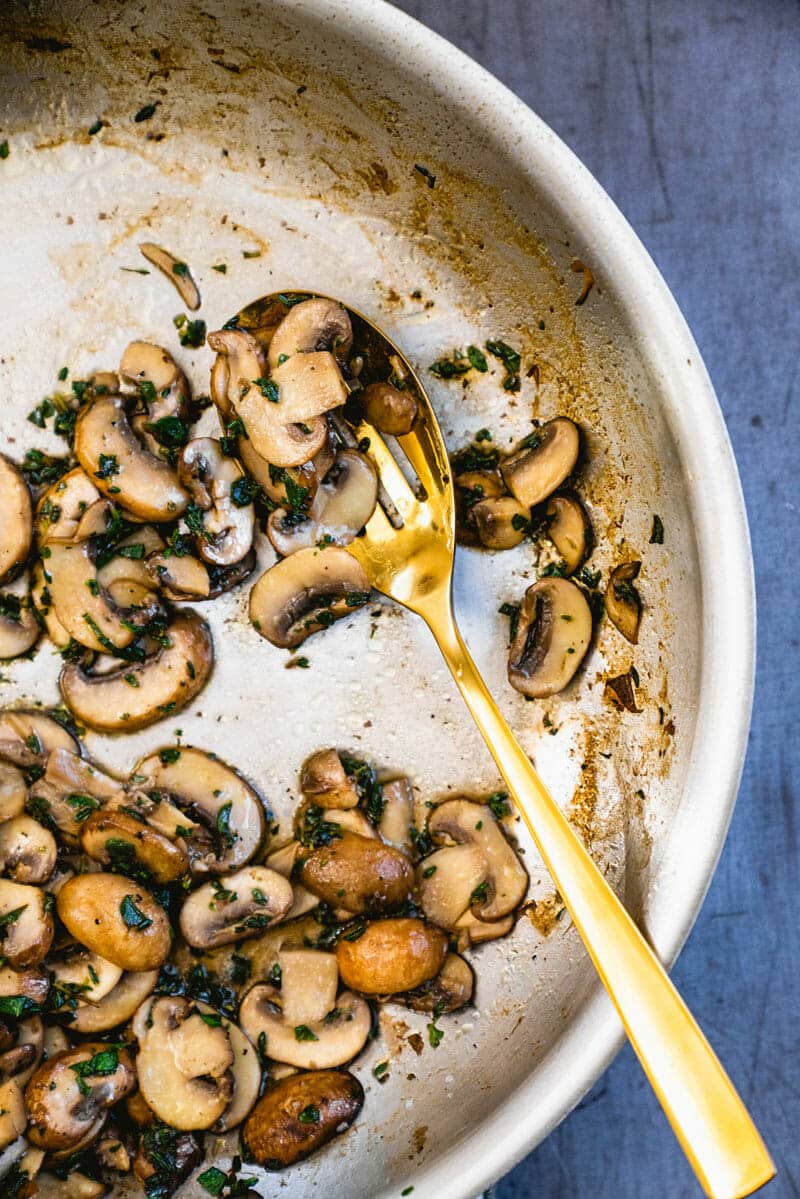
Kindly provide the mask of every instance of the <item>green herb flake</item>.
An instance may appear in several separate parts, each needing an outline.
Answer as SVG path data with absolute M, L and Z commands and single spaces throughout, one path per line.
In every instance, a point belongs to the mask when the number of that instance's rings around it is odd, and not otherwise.
M 78 793 L 67 795 L 66 800 L 67 804 L 73 809 L 74 820 L 78 823 L 84 823 L 92 813 L 101 807 L 99 801 L 89 796 Z
M 212 265 L 212 269 L 217 272 L 223 274 L 227 273 L 227 264 L 223 263 Z
M 429 1022 L 427 1028 L 430 1047 L 437 1049 L 444 1037 L 444 1031 L 437 1026 L 434 1022 Z
M 227 1175 L 222 1171 L 216 1167 L 212 1166 L 197 1177 L 197 1181 L 211 1196 L 220 1196 L 227 1182 Z
M 9 144 L 7 140 L 3 140 L 0 144 L 0 160 L 4 160 L 8 158 L 10 153 Z
M 176 763 L 179 759 L 181 755 L 181 748 L 173 747 L 163 749 L 159 753 L 159 758 L 163 766 L 170 765 Z
M 152 118 L 155 113 L 157 104 L 158 102 L 146 104 L 138 110 L 134 117 L 135 123 L 141 123 Z
M 497 819 L 501 819 L 509 815 L 511 810 L 508 801 L 508 793 L 504 791 L 496 791 L 489 796 L 486 802 L 493 814 Z
M 88 129 L 88 135 L 93 136 L 100 132 L 103 126 L 103 122 L 101 119 L 97 119 Z
M 486 357 L 477 346 L 471 345 L 467 349 L 467 357 L 471 365 L 480 372 L 484 373 L 488 371 L 488 365 Z
M 315 1105 L 309 1104 L 298 1114 L 298 1121 L 303 1124 L 316 1124 L 320 1122 L 320 1111 Z
M 272 403 L 279 403 L 279 391 L 278 386 L 272 379 L 261 377 L 252 381 L 259 388 L 260 394 Z
M 141 896 L 125 895 L 120 905 L 119 909 L 123 920 L 127 927 L 139 931 L 143 931 L 152 925 L 153 921 L 148 917 L 137 907 L 135 899 L 141 899 Z
M 121 471 L 115 455 L 108 455 L 101 453 L 98 461 L 99 465 L 99 469 L 94 472 L 94 477 L 105 480 L 117 475 Z
M 21 915 L 26 909 L 28 905 L 26 904 L 19 907 L 0 914 L 0 935 L 4 935 L 6 930 L 19 919 Z
M 436 182 L 436 176 L 428 168 L 421 164 L 415 163 L 414 166 L 414 171 L 418 173 L 425 181 L 428 188 L 432 190 L 435 186 Z
M 308 1026 L 304 1024 L 300 1024 L 294 1028 L 295 1039 L 299 1042 L 315 1042 L 319 1039 Z

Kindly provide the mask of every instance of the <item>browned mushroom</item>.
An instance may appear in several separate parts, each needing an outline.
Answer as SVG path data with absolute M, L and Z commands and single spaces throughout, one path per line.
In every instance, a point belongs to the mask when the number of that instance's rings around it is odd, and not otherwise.
M 395 436 L 402 436 L 410 432 L 416 419 L 418 410 L 417 402 L 411 392 L 384 382 L 374 382 L 367 385 L 361 394 L 361 399 L 366 419 L 373 424 L 380 432 Z
M 592 550 L 592 530 L 589 518 L 583 505 L 575 496 L 564 494 L 552 495 L 546 508 L 547 534 L 563 560 L 567 570 L 571 574 L 575 572 Z
M 540 503 L 559 487 L 572 472 L 576 464 L 580 446 L 578 427 L 568 418 L 558 417 L 543 425 L 525 439 L 521 447 L 502 462 L 500 468 L 506 485 L 522 506 L 528 509 Z
M 557 577 L 544 577 L 527 589 L 521 610 L 518 628 L 509 651 L 508 678 L 513 687 L 527 696 L 546 697 L 564 689 L 576 673 L 590 645 L 592 633 L 592 616 L 588 603 L 581 589 L 568 580 Z
M 257 631 L 276 646 L 289 649 L 299 644 L 314 632 L 349 614 L 369 600 L 370 584 L 366 574 L 356 559 L 343 548 L 332 546 L 322 549 L 312 548 L 302 549 L 269 568 L 254 585 L 250 597 L 250 620 Z
M 637 560 L 619 565 L 612 571 L 605 597 L 605 607 L 609 618 L 622 635 L 632 644 L 637 644 L 642 607 L 641 598 L 634 582 L 638 577 L 641 567 L 641 562 Z

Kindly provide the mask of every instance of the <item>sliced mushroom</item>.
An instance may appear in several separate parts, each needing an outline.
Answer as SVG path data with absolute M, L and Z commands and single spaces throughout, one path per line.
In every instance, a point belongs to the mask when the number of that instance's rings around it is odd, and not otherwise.
M 277 509 L 270 514 L 267 526 L 267 533 L 276 551 L 285 556 L 312 545 L 325 544 L 348 545 L 372 516 L 377 503 L 378 481 L 374 467 L 365 455 L 353 449 L 341 451 L 327 477 L 318 489 L 309 509 L 307 519 L 298 521 L 295 515 L 284 509 Z
M 52 972 L 54 983 L 71 994 L 80 995 L 81 1001 L 91 1004 L 100 1003 L 116 988 L 123 974 L 122 969 L 105 958 L 73 940 L 69 940 L 55 948 L 48 956 L 47 964 Z
M 23 574 L 0 594 L 0 660 L 8 660 L 16 658 L 30 651 L 40 636 L 41 628 L 29 595 L 28 578 Z
M 163 550 L 163 540 L 154 527 L 144 524 L 117 543 L 114 549 L 114 556 L 97 568 L 97 580 L 100 586 L 106 589 L 119 607 L 130 607 L 135 603 L 142 603 L 142 596 L 152 609 L 151 597 L 146 594 L 153 591 L 153 580 L 147 568 L 147 558 Z
M 91 541 L 85 540 L 75 543 L 53 543 L 50 547 L 45 569 L 51 601 L 58 621 L 72 638 L 88 648 L 98 652 L 111 649 L 122 649 L 129 645 L 135 636 L 135 631 L 104 588 L 99 585 Z
M 20 1087 L 24 1087 L 41 1061 L 44 1049 L 44 1026 L 39 1015 L 20 1021 L 11 1037 L 11 1043 L 0 1055 L 0 1079 L 13 1079 Z
M 319 1070 L 286 1076 L 268 1088 L 254 1109 L 242 1130 L 242 1144 L 246 1157 L 269 1170 L 279 1170 L 307 1157 L 350 1126 L 360 1112 L 364 1098 L 363 1088 L 355 1076 L 344 1070 Z M 308 1112 L 317 1112 L 317 1119 L 308 1120 Z
M 504 482 L 498 471 L 492 470 L 475 470 L 461 473 L 455 477 L 455 486 L 465 492 L 470 493 L 476 497 L 476 501 L 481 498 L 490 499 L 504 495 Z
M 556 490 L 573 471 L 578 458 L 580 443 L 578 427 L 568 418 L 558 417 L 543 425 L 527 438 L 522 447 L 503 461 L 500 468 L 508 488 L 523 507 L 528 509 L 540 503 Z
M 300 787 L 306 799 L 327 808 L 348 809 L 356 807 L 359 801 L 359 796 L 353 780 L 345 771 L 338 753 L 333 748 L 315 752 L 303 765 L 300 776 Z
M 52 599 L 45 570 L 44 562 L 38 560 L 33 567 L 31 579 L 31 600 L 35 610 L 55 648 L 61 650 L 70 645 L 71 640 L 70 635 L 58 619 L 52 604 Z
M 88 856 L 104 865 L 112 864 L 113 859 L 109 844 L 118 855 L 123 845 L 128 847 L 132 859 L 148 873 L 155 883 L 168 884 L 181 878 L 189 871 L 189 853 L 180 841 L 170 839 L 144 822 L 125 811 L 107 808 L 91 814 L 81 827 L 80 836 L 81 848 Z
M 123 972 L 117 984 L 99 1001 L 90 1003 L 81 998 L 73 1013 L 73 1019 L 69 1027 L 82 1034 L 93 1034 L 106 1031 L 122 1024 L 131 1019 L 135 1012 L 154 990 L 158 977 L 158 970 L 141 972 Z
M 397 908 L 409 898 L 414 882 L 413 868 L 405 854 L 377 839 L 369 839 L 344 830 L 329 844 L 313 850 L 303 861 L 297 873 L 300 883 L 334 908 L 342 908 L 357 914 L 368 912 L 375 914 Z
M 137 1068 L 140 1091 L 145 1101 L 159 1119 L 177 1130 L 189 1131 L 209 1128 L 222 1118 L 233 1097 L 234 1083 L 232 1069 L 235 1057 L 229 1036 L 222 1022 L 207 1022 L 196 1006 L 180 996 L 165 996 L 146 1001 L 134 1019 L 134 1031 L 139 1041 Z
M 24 971 L 38 965 L 46 956 L 53 938 L 53 920 L 46 902 L 45 892 L 38 887 L 21 884 L 2 879 L 0 883 L 0 938 L 3 957 L 15 971 Z
M 242 1029 L 254 1044 L 265 1035 L 269 1058 L 304 1069 L 324 1069 L 350 1062 L 361 1050 L 369 1035 L 372 1017 L 369 1005 L 361 998 L 349 992 L 337 996 L 338 974 L 336 958 L 332 954 L 304 948 L 280 950 L 278 959 L 281 970 L 281 989 L 260 982 L 248 991 L 241 1002 L 240 1019 Z
M 166 278 L 172 282 L 186 306 L 192 311 L 196 311 L 200 306 L 201 300 L 199 291 L 186 263 L 177 258 L 169 251 L 155 243 L 147 241 L 139 244 L 140 251 L 146 259 L 162 272 Z
M 24 775 L 20 769 L 9 762 L 3 761 L 0 757 L 0 821 L 7 821 L 22 814 L 27 800 L 28 786 Z
M 120 783 L 73 752 L 59 747 L 49 753 L 43 777 L 31 785 L 31 796 L 37 811 L 57 828 L 63 839 L 69 843 L 77 842 L 81 823 L 103 802 L 119 791 Z
M 59 891 L 56 902 L 58 915 L 67 929 L 79 942 L 125 971 L 149 971 L 161 966 L 166 959 L 170 949 L 171 935 L 167 914 L 149 891 L 140 884 L 122 876 L 99 872 L 71 877 Z
M 24 1133 L 27 1126 L 28 1120 L 23 1093 L 19 1082 L 13 1078 L 0 1083 L 0 1150 L 4 1150 L 13 1142 Z
M 120 361 L 120 375 L 137 388 L 138 398 L 145 408 L 145 414 L 133 417 L 132 426 L 153 454 L 159 455 L 160 443 L 153 433 L 151 427 L 168 418 L 176 418 L 185 425 L 189 418 L 190 391 L 186 377 L 167 350 L 154 344 L 142 341 L 132 341 L 126 348 Z
M 404 917 L 370 921 L 361 935 L 355 940 L 340 939 L 336 948 L 336 956 L 342 981 L 346 986 L 369 995 L 390 995 L 415 989 L 435 976 L 443 965 L 448 949 L 448 938 L 440 929 L 417 918 Z
M 444 1014 L 461 1009 L 469 1003 L 472 997 L 475 979 L 472 968 L 464 958 L 455 953 L 448 953 L 440 971 L 435 977 L 415 990 L 394 998 L 416 1011 Z
M 564 689 L 576 673 L 590 645 L 592 633 L 592 618 L 590 608 L 582 590 L 570 581 L 557 577 L 544 577 L 527 589 L 520 613 L 519 625 L 509 651 L 508 680 L 515 689 L 528 696 L 539 698 L 554 694 Z
M 528 877 L 517 855 L 505 836 L 499 823 L 488 806 L 465 799 L 451 799 L 432 810 L 428 820 L 428 832 L 436 843 L 453 842 L 453 850 L 460 847 L 475 849 L 483 859 L 486 871 L 485 878 L 481 880 L 479 896 L 472 895 L 468 904 L 475 916 L 484 921 L 494 921 L 506 916 L 518 906 L 527 891 Z
M 86 511 L 100 499 L 100 491 L 81 468 L 77 467 L 61 477 L 46 490 L 37 504 L 36 513 L 36 531 L 39 544 L 43 546 L 55 541 L 70 541 L 74 539 L 80 521 Z
M 316 351 L 329 350 L 342 362 L 346 360 L 352 346 L 353 336 L 350 318 L 346 310 L 334 300 L 323 298 L 313 298 L 293 305 L 277 327 L 270 340 L 268 358 L 272 372 L 295 354 L 307 355 Z
M 397 436 L 407 435 L 412 429 L 418 413 L 418 405 L 412 393 L 385 382 L 372 382 L 365 387 L 360 397 L 366 419 L 382 433 Z
M 605 607 L 609 618 L 621 634 L 632 644 L 637 644 L 642 605 L 639 593 L 633 582 L 638 578 L 642 563 L 638 560 L 621 564 L 612 571 L 605 597 Z
M 427 918 L 441 927 L 453 930 L 459 918 L 469 907 L 473 895 L 486 881 L 489 869 L 486 857 L 479 847 L 469 843 L 454 845 L 439 849 L 423 859 L 418 868 L 419 901 Z
M 172 1194 L 203 1160 L 203 1149 L 200 1140 L 191 1133 L 180 1133 L 164 1125 L 159 1125 L 152 1129 L 147 1129 L 140 1137 L 138 1149 L 133 1164 L 133 1171 L 137 1180 L 153 1194 L 167 1196 Z M 141 1099 L 138 1092 L 133 1098 Z
M 177 814 L 179 821 L 191 828 L 185 843 L 192 858 L 191 868 L 194 873 L 224 874 L 243 866 L 254 856 L 264 837 L 264 806 L 257 793 L 234 769 L 215 756 L 191 747 L 161 751 L 138 762 L 133 773 L 144 791 L 161 793 L 173 799 L 180 809 Z M 198 822 L 201 828 L 212 832 L 212 845 L 208 846 L 208 838 L 195 847 L 196 836 L 191 827 L 193 821 L 182 816 L 183 811 Z M 154 813 L 146 818 L 154 824 Z
M 133 1089 L 137 1073 L 126 1050 L 101 1042 L 88 1042 L 44 1062 L 33 1075 L 25 1090 L 25 1100 L 31 1121 L 28 1136 L 33 1145 L 50 1151 L 72 1150 L 79 1145 L 85 1146 L 100 1133 L 110 1108 Z
M 139 517 L 156 523 L 175 519 L 183 512 L 188 502 L 188 495 L 179 484 L 175 470 L 163 459 L 150 452 L 137 437 L 129 422 L 124 399 L 114 395 L 104 395 L 96 398 L 80 412 L 76 423 L 74 448 L 80 464 L 101 492 Z
M 291 884 L 282 875 L 264 866 L 251 865 L 233 874 L 218 877 L 193 891 L 184 902 L 180 914 L 180 929 L 186 941 L 195 948 L 208 949 L 240 940 L 253 935 L 281 921 L 292 907 L 293 897 Z
M 383 808 L 378 826 L 379 835 L 383 841 L 410 856 L 412 849 L 410 829 L 413 823 L 413 788 L 409 778 L 402 777 L 382 784 L 382 792 Z
M 574 573 L 590 553 L 592 548 L 592 527 L 585 509 L 576 497 L 564 494 L 552 495 L 546 508 L 547 526 L 547 533 L 564 562 L 569 573 Z
M 107 1194 L 107 1185 L 77 1170 L 71 1170 L 65 1179 L 57 1174 L 42 1172 L 36 1175 L 37 1199 L 100 1199 Z M 49 1154 L 51 1163 L 55 1165 L 68 1158 L 79 1150 L 71 1147 L 60 1154 L 53 1153 Z
M 174 600 L 205 600 L 211 598 L 211 580 L 207 566 L 190 555 L 176 555 L 172 554 L 168 557 L 164 554 L 158 553 L 147 559 L 146 568 L 149 576 L 161 589 L 168 598 Z
M 57 845 L 52 833 L 28 815 L 20 814 L 0 824 L 0 872 L 15 882 L 25 884 L 44 884 L 50 877 L 56 865 Z
M 239 441 L 239 455 L 244 465 L 257 480 L 268 498 L 280 507 L 297 506 L 298 495 L 302 500 L 302 508 L 306 510 L 313 500 L 319 487 L 327 476 L 336 458 L 337 444 L 329 432 L 322 447 L 309 462 L 297 467 L 287 468 L 264 467 L 263 459 L 257 458 L 262 465 L 261 472 L 251 469 L 246 452 L 242 452 L 249 443 Z
M 3 515 L 2 528 L 0 535 L 0 582 L 27 558 L 32 540 L 32 510 L 30 496 L 25 480 L 16 466 L 0 453 L 0 511 Z
M 253 504 L 244 492 L 244 503 L 238 502 L 236 485 L 243 482 L 245 476 L 235 460 L 224 455 L 218 441 L 207 437 L 192 440 L 183 449 L 178 470 L 180 480 L 190 493 L 195 504 L 203 511 L 202 528 L 196 539 L 197 551 L 206 562 L 221 566 L 230 566 L 242 560 L 250 551 L 253 541 L 255 517 Z
M 0 757 L 24 768 L 43 765 L 55 750 L 78 751 L 78 744 L 71 734 L 57 721 L 43 713 L 12 709 L 0 710 Z
M 16 1005 L 22 1013 L 39 1009 L 46 1001 L 50 988 L 49 974 L 44 969 L 36 968 L 19 971 L 5 965 L 0 968 L 0 998 L 18 1000 Z
M 250 620 L 257 631 L 274 645 L 284 648 L 291 648 L 301 643 L 312 633 L 349 614 L 368 600 L 371 588 L 367 575 L 356 559 L 343 548 L 328 547 L 322 550 L 311 548 L 300 550 L 269 568 L 254 585 L 250 597 Z
M 243 421 L 247 437 L 254 452 L 266 462 L 278 467 L 289 467 L 303 465 L 322 449 L 327 437 L 327 426 L 323 419 L 317 418 L 307 422 L 300 418 L 300 424 L 286 421 L 280 410 L 280 403 L 273 403 L 264 395 L 256 381 L 264 379 L 266 372 L 266 361 L 261 347 L 252 335 L 241 330 L 230 329 L 208 334 L 208 344 L 219 354 L 212 372 L 212 398 L 222 412 L 234 413 Z
M 124 662 L 108 674 L 98 674 L 78 663 L 66 663 L 61 672 L 59 683 L 64 700 L 75 716 L 94 729 L 110 731 L 142 728 L 184 708 L 205 687 L 213 662 L 213 644 L 208 626 L 196 613 L 185 611 L 177 614 L 168 628 L 165 640 L 157 652 L 142 662 Z
M 479 542 L 486 548 L 497 550 L 505 550 L 513 548 L 523 541 L 530 526 L 529 513 L 511 496 L 482 499 L 471 507 L 470 515 L 476 529 Z
M 455 926 L 456 940 L 456 947 L 460 953 L 486 942 L 504 937 L 511 931 L 514 925 L 514 916 L 510 915 L 494 921 L 484 921 L 478 918 L 472 910 L 468 910 L 460 917 Z

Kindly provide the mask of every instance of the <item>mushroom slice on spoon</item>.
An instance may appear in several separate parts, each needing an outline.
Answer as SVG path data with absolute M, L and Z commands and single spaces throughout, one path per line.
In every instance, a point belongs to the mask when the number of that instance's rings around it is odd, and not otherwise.
M 508 680 L 515 689 L 528 696 L 539 698 L 554 694 L 564 689 L 575 675 L 590 645 L 592 634 L 592 617 L 590 608 L 582 590 L 572 582 L 558 577 L 545 577 L 527 589 L 521 610 L 518 628 L 509 651 Z
M 29 490 L 24 479 L 17 467 L 0 453 L 0 511 L 4 515 L 0 529 L 0 580 L 4 579 L 27 558 L 32 540 L 32 510 Z
M 208 626 L 195 612 L 179 612 L 167 629 L 164 642 L 153 655 L 140 662 L 123 662 L 108 674 L 99 674 L 77 663 L 66 663 L 61 672 L 59 683 L 64 700 L 75 715 L 92 728 L 110 731 L 142 728 L 184 708 L 203 688 L 210 674 L 213 662 L 213 644 Z
M 291 648 L 301 643 L 312 633 L 349 614 L 369 599 L 370 585 L 363 568 L 344 548 L 328 547 L 323 549 L 311 548 L 302 549 L 269 568 L 254 585 L 250 597 L 250 620 L 257 631 L 274 645 L 284 648 Z
M 296 515 L 284 509 L 277 509 L 270 514 L 267 526 L 267 533 L 276 551 L 285 556 L 306 547 L 323 543 L 343 546 L 350 543 L 367 522 L 375 510 L 378 494 L 377 473 L 367 457 L 355 450 L 349 449 L 340 453 L 326 478 L 318 489 L 308 511 L 307 519 L 298 521 Z
M 197 531 L 197 553 L 207 562 L 221 566 L 230 566 L 242 560 L 252 548 L 255 522 L 254 508 L 245 484 L 243 472 L 234 459 L 225 456 L 218 441 L 211 438 L 198 438 L 189 442 L 182 451 L 178 471 L 181 482 L 191 494 L 194 502 L 202 511 L 202 528 Z
M 269 366 L 273 371 L 294 355 L 329 349 L 341 363 L 346 360 L 352 346 L 353 336 L 352 325 L 347 311 L 333 299 L 313 298 L 296 304 L 290 308 L 273 333 L 269 344 L 268 357 Z
M 148 450 L 136 435 L 129 421 L 124 399 L 118 395 L 97 396 L 80 414 L 76 423 L 74 449 L 82 467 L 103 493 L 141 518 L 158 523 L 175 519 L 183 512 L 188 502 L 188 495 L 179 483 L 176 471 L 163 459 Z

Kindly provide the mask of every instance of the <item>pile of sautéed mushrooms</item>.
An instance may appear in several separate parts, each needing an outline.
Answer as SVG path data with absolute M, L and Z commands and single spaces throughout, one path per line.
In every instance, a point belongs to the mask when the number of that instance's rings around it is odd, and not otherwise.
M 483 799 L 459 794 L 421 804 L 408 778 L 377 774 L 371 766 L 331 747 L 316 752 L 303 764 L 292 827 L 279 829 L 257 791 L 233 767 L 205 750 L 179 745 L 163 746 L 138 761 L 125 779 L 88 760 L 82 745 L 62 724 L 43 711 L 4 710 L 0 714 L 0 1183 L 3 1195 L 101 1197 L 126 1180 L 149 1196 L 165 1199 L 191 1176 L 214 1195 L 235 1186 L 242 1159 L 277 1172 L 315 1152 L 354 1123 L 366 1098 L 354 1064 L 375 1034 L 377 1005 L 397 1003 L 422 1014 L 433 1050 L 446 1034 L 446 1015 L 470 1004 L 476 979 L 466 955 L 477 945 L 509 934 L 527 892 L 528 878 L 505 824 L 510 810 L 502 793 Z M 227 1133 L 238 1148 L 230 1172 L 208 1160 Z M 389 1059 L 373 1066 L 375 1080 L 387 1079 Z

